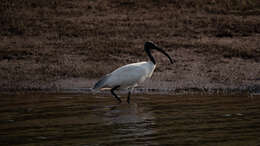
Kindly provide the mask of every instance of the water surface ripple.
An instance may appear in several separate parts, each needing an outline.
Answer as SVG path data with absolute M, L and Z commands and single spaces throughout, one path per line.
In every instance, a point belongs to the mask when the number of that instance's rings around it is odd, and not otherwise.
M 118 104 L 115 99 L 110 96 L 106 95 L 68 94 L 28 94 L 26 95 L 0 95 L 0 145 L 22 145 L 26 146 L 31 145 L 88 145 L 159 145 L 222 145 L 234 146 L 241 145 L 248 145 L 252 146 L 260 144 L 260 96 L 249 97 L 245 96 L 178 96 L 156 95 L 134 95 L 130 105 L 125 102 Z

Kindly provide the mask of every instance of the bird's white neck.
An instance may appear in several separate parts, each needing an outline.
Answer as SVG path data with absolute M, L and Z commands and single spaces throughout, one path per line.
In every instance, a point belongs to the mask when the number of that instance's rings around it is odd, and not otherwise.
M 156 67 L 156 63 L 155 65 L 151 60 L 147 62 L 148 66 L 147 64 L 147 69 L 149 73 L 148 76 L 151 77 Z

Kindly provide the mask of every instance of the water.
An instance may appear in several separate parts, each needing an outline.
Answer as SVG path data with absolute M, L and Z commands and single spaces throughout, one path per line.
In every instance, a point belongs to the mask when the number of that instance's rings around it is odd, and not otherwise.
M 156 95 L 133 95 L 132 102 L 129 106 L 123 97 L 124 102 L 120 104 L 110 95 L 98 95 L 98 96 L 83 94 L 31 94 L 27 95 L 5 96 L 7 95 L 0 95 L 0 145 L 22 145 L 26 146 L 35 145 L 40 146 L 63 145 L 80 145 L 84 146 L 93 145 L 159 145 L 216 145 L 241 146 L 248 145 L 252 146 L 260 144 L 260 96 L 249 97 L 245 96 L 178 96 Z

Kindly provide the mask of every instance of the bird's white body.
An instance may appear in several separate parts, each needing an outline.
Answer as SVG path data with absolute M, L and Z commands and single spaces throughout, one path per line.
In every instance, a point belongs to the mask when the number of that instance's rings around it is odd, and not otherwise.
M 135 87 L 140 83 L 144 82 L 145 80 L 146 79 L 151 77 L 153 73 L 156 66 L 156 62 L 151 53 L 150 50 L 153 49 L 158 51 L 165 55 L 169 59 L 172 64 L 173 62 L 170 56 L 164 51 L 160 48 L 155 45 L 151 42 L 146 42 L 144 45 L 144 50 L 150 59 L 150 61 L 146 62 L 141 62 L 129 64 L 121 67 L 117 69 L 111 73 L 106 75 L 95 84 L 93 88 L 94 90 L 97 89 L 111 88 L 111 94 L 121 103 L 121 99 L 116 95 L 114 91 L 120 88 L 129 88 L 127 102 L 130 103 L 130 95 L 134 88 Z
M 146 62 L 141 62 L 129 64 L 121 67 L 117 69 L 111 73 L 106 75 L 104 79 L 104 82 L 98 88 L 98 89 L 107 88 L 111 88 L 120 85 L 120 88 L 133 88 L 137 86 L 140 83 L 144 82 L 145 80 L 146 79 L 151 77 L 153 73 L 156 66 L 155 64 L 154 64 L 150 61 Z

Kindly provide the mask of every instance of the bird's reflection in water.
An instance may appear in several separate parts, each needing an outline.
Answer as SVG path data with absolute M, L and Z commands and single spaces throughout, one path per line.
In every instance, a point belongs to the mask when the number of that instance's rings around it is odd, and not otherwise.
M 140 106 L 140 108 L 137 103 L 132 103 L 130 104 L 124 103 L 120 104 L 111 106 L 109 106 L 106 108 L 111 110 L 106 110 L 105 114 L 104 112 L 105 119 L 103 120 L 107 121 L 108 124 L 120 123 L 124 124 L 125 123 L 135 123 L 144 122 L 144 121 L 153 119 L 152 114 L 148 112 L 149 113 L 144 112 L 144 108 Z
M 152 112 L 147 109 L 142 105 L 138 105 L 137 103 L 132 102 L 131 104 L 123 103 L 117 105 L 109 106 L 106 107 L 106 112 L 104 112 L 104 119 L 103 119 L 106 124 L 114 127 L 112 131 L 111 132 L 119 137 L 123 138 L 121 139 L 132 137 L 139 137 L 144 140 L 147 135 L 153 134 L 157 131 L 153 128 L 152 128 L 155 123 L 154 122 L 154 118 Z

